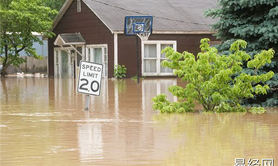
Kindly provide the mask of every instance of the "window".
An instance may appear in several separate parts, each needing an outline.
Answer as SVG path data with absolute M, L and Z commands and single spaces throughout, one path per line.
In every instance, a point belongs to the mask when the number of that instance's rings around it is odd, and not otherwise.
M 100 63 L 98 64 L 103 64 L 103 76 L 106 77 L 108 76 L 108 48 L 107 44 L 98 44 L 96 45 L 87 45 L 86 49 L 87 51 L 87 56 L 86 60 L 91 62 Z
M 55 77 L 72 77 L 74 73 L 74 69 L 73 60 L 74 60 L 71 55 L 72 49 L 68 47 L 63 47 L 65 48 L 54 48 L 54 65 L 55 63 L 54 69 L 54 73 Z
M 157 72 L 156 68 L 157 64 L 156 65 L 157 61 L 157 52 L 156 45 L 154 44 L 146 44 L 144 50 L 144 58 L 143 62 L 144 66 L 143 64 L 144 69 L 143 72 L 146 73 L 155 73 Z
M 169 76 L 173 75 L 173 70 L 169 68 L 165 67 L 164 68 L 161 64 L 162 61 L 166 60 L 165 54 L 162 54 L 161 52 L 164 48 L 168 47 L 172 47 L 176 52 L 176 41 L 142 41 L 142 75 L 145 76 Z

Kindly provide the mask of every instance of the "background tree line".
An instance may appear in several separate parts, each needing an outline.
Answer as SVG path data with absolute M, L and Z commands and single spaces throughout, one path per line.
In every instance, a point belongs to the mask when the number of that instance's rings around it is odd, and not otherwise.
M 254 105 L 273 106 L 278 105 L 278 0 L 219 0 L 217 9 L 212 9 L 207 12 L 206 15 L 218 20 L 213 26 L 213 28 L 216 32 L 216 38 L 223 42 L 217 47 L 223 54 L 227 54 L 231 43 L 232 43 L 238 39 L 242 39 L 248 42 L 246 50 L 252 57 L 262 50 L 266 50 L 272 48 L 275 52 L 274 58 L 273 58 L 271 63 L 258 70 L 254 70 L 250 69 L 245 66 L 244 72 L 251 74 L 263 74 L 269 71 L 273 71 L 275 73 L 272 79 L 266 82 L 270 88 L 268 94 L 262 95 L 255 95 L 254 98 L 249 99 L 245 100 L 245 103 Z

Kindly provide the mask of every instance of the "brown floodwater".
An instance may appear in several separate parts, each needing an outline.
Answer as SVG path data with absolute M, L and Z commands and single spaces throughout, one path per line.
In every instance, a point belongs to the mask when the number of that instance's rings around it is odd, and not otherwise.
M 235 158 L 244 158 L 246 166 L 249 159 L 273 159 L 278 163 L 278 109 L 270 109 L 264 115 L 255 115 L 247 113 L 223 113 L 219 114 L 209 113 L 160 114 L 152 110 L 152 97 L 161 93 L 166 93 L 172 101 L 177 100 L 166 91 L 170 85 L 181 84 L 175 79 L 142 79 L 138 85 L 135 81 L 129 79 L 120 81 L 107 79 L 102 81 L 101 96 L 91 97 L 89 112 L 84 110 L 86 96 L 76 93 L 75 88 L 76 84 L 74 80 L 66 79 L 28 78 L 7 78 L 0 81 L 0 166 L 88 166 L 95 165 L 116 166 L 131 165 L 194 166 L 226 166 L 235 165 Z

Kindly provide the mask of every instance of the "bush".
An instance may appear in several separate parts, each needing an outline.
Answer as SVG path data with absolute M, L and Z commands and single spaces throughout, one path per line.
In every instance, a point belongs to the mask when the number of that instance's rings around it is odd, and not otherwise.
M 122 78 L 126 77 L 127 68 L 123 65 L 117 65 L 116 67 L 115 65 L 114 72 L 114 77 L 117 78 L 121 79 Z
M 209 39 L 206 38 L 201 40 L 201 52 L 197 54 L 197 60 L 194 55 L 188 52 L 179 53 L 168 47 L 161 52 L 165 53 L 168 60 L 163 61 L 161 65 L 174 69 L 174 74 L 186 82 L 185 88 L 178 86 L 173 86 L 168 89 L 173 95 L 178 97 L 178 102 L 171 102 L 166 99 L 166 95 L 162 94 L 154 98 L 153 108 L 162 112 L 186 112 L 193 111 L 196 103 L 203 105 L 204 111 L 225 112 L 246 112 L 248 108 L 241 106 L 243 99 L 254 97 L 254 94 L 266 94 L 269 87 L 264 83 L 273 77 L 274 73 L 271 71 L 261 74 L 257 74 L 257 70 L 264 66 L 267 63 L 271 63 L 274 53 L 272 49 L 262 51 L 251 59 L 251 56 L 244 51 L 240 50 L 242 48 L 246 48 L 247 44 L 244 40 L 238 40 L 231 44 L 229 55 L 219 55 L 218 50 L 214 47 L 210 47 L 208 43 Z M 244 63 L 247 63 L 248 68 L 253 69 L 255 74 L 251 75 L 243 72 L 242 67 Z M 252 112 L 256 112 L 256 110 L 263 112 L 262 108 L 251 108 Z

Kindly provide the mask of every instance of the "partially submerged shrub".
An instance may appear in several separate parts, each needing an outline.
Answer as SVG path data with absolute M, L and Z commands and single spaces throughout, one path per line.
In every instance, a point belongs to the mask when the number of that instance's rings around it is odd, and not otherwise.
M 201 40 L 201 52 L 197 54 L 197 60 L 194 55 L 188 52 L 179 53 L 168 47 L 161 52 L 165 53 L 168 60 L 163 61 L 161 65 L 174 69 L 174 74 L 186 82 L 185 88 L 178 86 L 173 86 L 168 89 L 173 95 L 178 97 L 178 102 L 169 102 L 164 94 L 159 95 L 153 99 L 154 103 L 153 108 L 162 112 L 185 112 L 194 111 L 195 104 L 196 102 L 202 105 L 205 111 L 226 112 L 244 112 L 248 109 L 240 104 L 244 99 L 254 97 L 254 94 L 266 94 L 269 87 L 264 83 L 273 77 L 274 73 L 270 71 L 266 73 L 258 74 L 256 71 L 261 68 L 267 63 L 270 63 L 274 55 L 274 50 L 272 49 L 262 51 L 251 59 L 250 58 L 252 57 L 240 48 L 246 48 L 247 43 L 241 39 L 236 41 L 230 46 L 230 55 L 219 55 L 218 50 L 214 47 L 210 47 L 208 43 L 209 39 L 206 38 Z M 254 70 L 254 75 L 247 74 L 242 71 L 242 67 L 244 63 L 247 63 L 247 67 Z M 251 108 L 252 112 L 264 112 L 262 107 L 258 108 Z
M 117 78 L 122 79 L 120 78 L 125 78 L 126 76 L 127 68 L 123 65 L 117 65 L 116 67 L 115 65 L 114 72 L 114 77 Z

